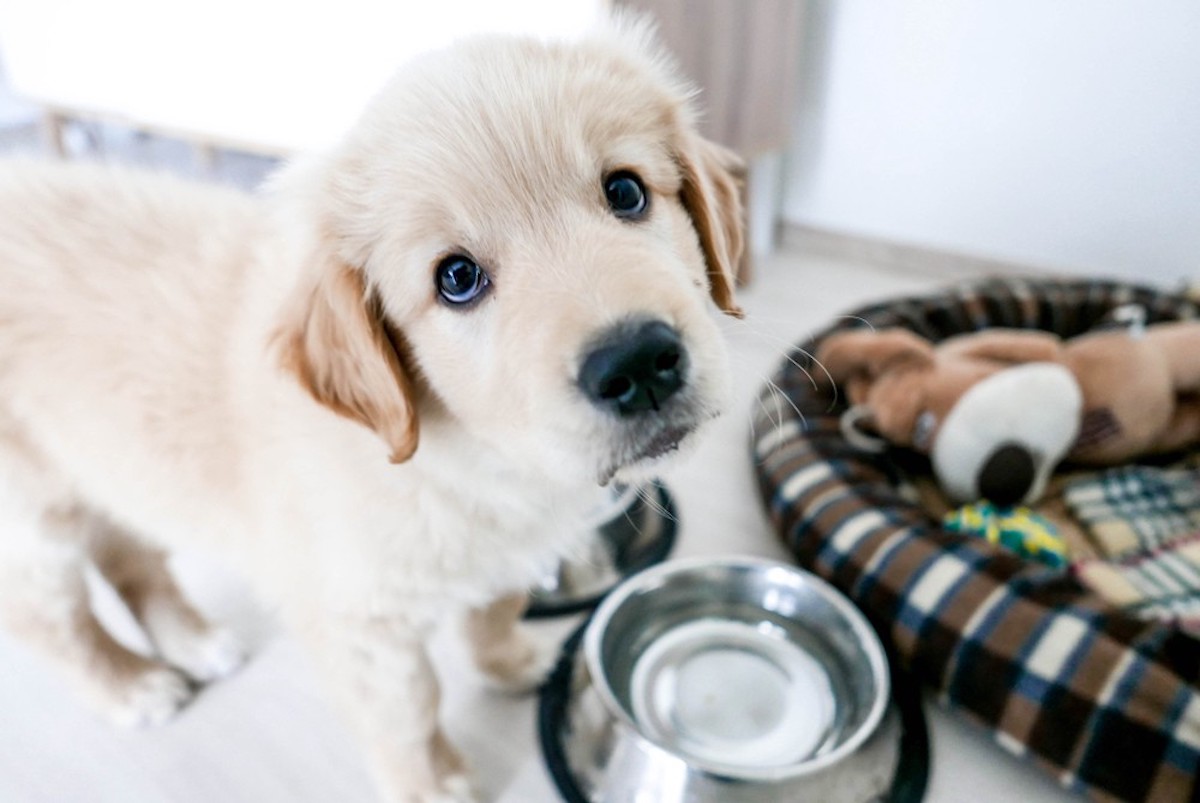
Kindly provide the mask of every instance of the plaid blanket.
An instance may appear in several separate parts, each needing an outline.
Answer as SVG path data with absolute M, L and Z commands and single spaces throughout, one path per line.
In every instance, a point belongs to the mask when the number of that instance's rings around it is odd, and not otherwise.
M 933 340 L 990 326 L 1041 328 L 1069 337 L 1105 325 L 1113 308 L 1132 302 L 1146 307 L 1148 322 L 1197 316 L 1188 300 L 1136 286 L 1099 282 L 1005 279 L 969 284 L 936 296 L 907 298 L 859 310 L 790 354 L 761 396 L 753 443 L 762 498 L 776 528 L 799 562 L 833 583 L 858 603 L 909 669 L 937 691 L 942 702 L 992 730 L 999 745 L 1032 760 L 1067 787 L 1103 800 L 1186 800 L 1200 794 L 1200 642 L 1168 623 L 1143 620 L 1120 611 L 1081 584 L 1075 574 L 1030 563 L 982 540 L 948 532 L 906 493 L 913 455 L 859 453 L 840 435 L 838 420 L 845 407 L 827 390 L 814 388 L 803 372 L 814 368 L 809 355 L 827 331 L 856 325 L 905 326 Z M 777 391 L 787 395 L 786 404 L 772 397 Z
M 1092 541 L 1098 557 L 1078 561 L 1073 568 L 1080 580 L 1107 600 L 1138 617 L 1169 621 L 1193 634 L 1200 634 L 1200 471 L 1191 467 L 1160 468 L 1133 464 L 1104 471 L 1068 483 L 1064 490 L 1065 501 Z
M 1119 558 L 1151 552 L 1162 548 L 1181 536 L 1200 531 L 1200 471 L 1189 468 L 1163 468 L 1139 465 L 1128 465 L 1107 470 L 1074 481 L 1066 485 L 1063 493 L 1067 504 L 1078 521 L 1085 527 L 1101 555 L 1112 558 Z
M 1078 562 L 1073 568 L 1080 580 L 1107 600 L 1138 617 L 1172 622 L 1193 635 L 1200 635 L 1200 534 L 1193 533 L 1154 550 L 1136 553 L 1119 560 L 1090 559 Z

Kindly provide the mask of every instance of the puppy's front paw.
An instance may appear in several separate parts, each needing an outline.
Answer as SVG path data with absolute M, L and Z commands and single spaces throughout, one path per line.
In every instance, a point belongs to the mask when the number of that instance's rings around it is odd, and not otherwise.
M 497 645 L 480 657 L 479 668 L 488 684 L 493 688 L 508 694 L 524 694 L 534 690 L 541 685 L 557 661 L 559 649 L 556 643 L 534 636 L 526 628 L 517 628 L 514 632 L 514 637 L 502 645 Z
M 420 791 L 401 791 L 385 794 L 385 800 L 389 803 L 477 803 L 478 799 L 474 792 L 473 785 L 466 774 L 456 774 L 441 778 L 437 788 Z
M 248 653 L 239 638 L 227 629 L 214 627 L 201 634 L 195 634 L 190 640 L 178 642 L 173 654 L 164 656 L 198 682 L 209 682 L 229 676 L 245 662 Z
M 473 785 L 467 775 L 453 775 L 442 779 L 441 789 L 433 792 L 431 796 L 423 796 L 416 799 L 413 803 L 475 803 L 478 799 L 474 792 Z
M 129 680 L 107 705 L 109 718 L 117 725 L 124 728 L 139 728 L 161 725 L 168 721 L 193 697 L 194 691 L 187 679 L 179 671 L 166 667 L 154 667 L 145 670 Z

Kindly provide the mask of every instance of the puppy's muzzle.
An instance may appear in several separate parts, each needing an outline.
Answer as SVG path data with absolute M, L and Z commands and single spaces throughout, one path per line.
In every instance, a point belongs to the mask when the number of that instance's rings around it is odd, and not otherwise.
M 678 332 L 665 322 L 659 320 L 622 322 L 602 334 L 584 358 L 578 381 L 585 394 L 596 407 L 624 418 L 658 411 L 686 383 L 688 364 L 686 349 Z

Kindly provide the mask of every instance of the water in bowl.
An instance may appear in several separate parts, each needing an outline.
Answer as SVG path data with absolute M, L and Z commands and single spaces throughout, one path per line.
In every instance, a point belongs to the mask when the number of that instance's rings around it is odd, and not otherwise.
M 685 757 L 748 768 L 786 766 L 812 757 L 829 741 L 836 718 L 833 688 L 828 671 L 809 653 L 789 639 L 785 631 L 767 621 L 754 624 L 717 618 L 704 618 L 683 623 L 660 635 L 635 661 L 629 695 L 634 717 L 642 731 L 652 740 Z

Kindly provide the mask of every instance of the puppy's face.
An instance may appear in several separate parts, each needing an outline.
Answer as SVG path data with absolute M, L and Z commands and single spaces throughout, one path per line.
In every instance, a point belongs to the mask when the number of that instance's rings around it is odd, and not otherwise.
M 735 158 L 695 135 L 684 89 L 629 35 L 572 46 L 483 40 L 428 57 L 411 68 L 379 97 L 339 151 L 322 166 L 314 203 L 322 204 L 323 256 L 315 262 L 317 290 L 308 296 L 288 360 L 320 401 L 374 428 L 393 447 L 393 459 L 405 459 L 415 446 L 417 416 L 440 414 L 512 457 L 581 480 L 629 480 L 647 475 L 724 407 L 729 390 L 727 359 L 713 316 L 713 303 L 734 314 L 730 275 L 742 251 Z

